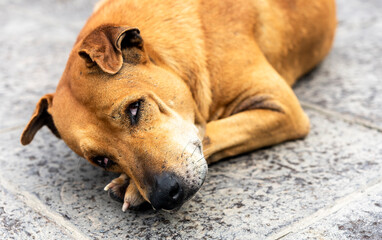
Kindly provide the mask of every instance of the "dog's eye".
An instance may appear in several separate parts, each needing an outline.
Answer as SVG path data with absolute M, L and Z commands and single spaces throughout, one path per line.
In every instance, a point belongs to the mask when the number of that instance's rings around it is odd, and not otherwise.
M 129 105 L 127 109 L 127 112 L 129 116 L 131 123 L 131 125 L 136 125 L 138 123 L 140 111 L 141 100 L 139 100 Z
M 93 158 L 92 157 L 92 161 L 99 166 L 103 168 L 108 168 L 115 163 L 109 158 L 105 156 L 97 156 Z

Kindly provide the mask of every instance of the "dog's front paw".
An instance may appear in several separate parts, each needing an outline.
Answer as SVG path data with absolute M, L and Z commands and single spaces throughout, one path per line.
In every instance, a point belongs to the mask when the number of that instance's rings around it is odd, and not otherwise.
M 130 180 L 126 174 L 122 174 L 117 178 L 113 179 L 103 190 L 108 191 L 110 197 L 114 200 L 121 202 L 123 202 L 122 211 L 126 211 L 127 209 L 131 209 L 137 207 L 143 203 L 145 202 L 145 201 L 139 192 L 134 182 Z

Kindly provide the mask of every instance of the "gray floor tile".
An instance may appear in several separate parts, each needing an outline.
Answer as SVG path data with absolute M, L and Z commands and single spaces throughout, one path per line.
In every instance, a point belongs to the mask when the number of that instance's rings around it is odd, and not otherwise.
M 38 134 L 34 142 L 28 147 L 18 145 L 19 131 L 0 135 L 0 163 L 2 167 L 0 173 L 15 184 L 38 196 L 40 200 L 59 213 L 66 216 L 85 233 L 92 237 L 174 237 L 191 238 L 195 237 L 222 238 L 238 238 L 242 239 L 268 236 L 332 203 L 337 199 L 349 194 L 379 177 L 382 170 L 381 144 L 382 136 L 379 132 L 332 118 L 325 118 L 313 112 L 308 111 L 312 121 L 312 131 L 306 140 L 291 142 L 256 152 L 216 164 L 210 167 L 208 179 L 200 192 L 177 213 L 156 212 L 152 211 L 122 213 L 120 204 L 110 200 L 102 189 L 115 175 L 105 172 L 92 166 L 72 153 L 61 141 L 57 140 L 46 130 Z
M 32 210 L 31 208 L 22 202 L 19 198 L 8 191 L 0 185 L 0 239 L 73 239 L 66 233 L 65 229 L 62 229 L 48 219 Z
M 378 0 L 360 1 L 337 0 L 338 24 L 338 28 L 334 45 L 330 54 L 318 68 L 309 75 L 297 83 L 295 90 L 299 98 L 307 102 L 313 103 L 336 111 L 372 121 L 375 124 L 382 126 L 382 46 L 381 42 L 382 36 L 382 2 Z
M 298 240 L 301 239 L 334 239 L 338 240 L 345 239 L 363 239 L 378 240 L 382 239 L 382 183 L 375 187 L 369 192 L 340 210 L 322 219 L 306 229 L 295 234 L 289 235 L 282 239 Z

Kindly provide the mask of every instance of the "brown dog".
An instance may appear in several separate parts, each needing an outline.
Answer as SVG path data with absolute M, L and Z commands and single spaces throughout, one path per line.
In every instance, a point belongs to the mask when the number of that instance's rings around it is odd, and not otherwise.
M 57 137 L 61 137 L 72 150 L 92 163 L 109 171 L 121 172 L 121 176 L 113 180 L 105 189 L 124 199 L 123 211 L 147 201 L 156 209 L 176 209 L 193 196 L 203 183 L 207 172 L 207 164 L 228 157 L 288 140 L 302 138 L 308 134 L 309 122 L 290 86 L 302 75 L 319 63 L 329 51 L 334 35 L 336 23 L 334 0 L 269 0 L 265 1 L 247 0 L 138 0 L 110 0 L 101 2 L 80 33 L 71 53 L 65 70 L 55 93 L 43 96 L 21 138 L 22 145 L 29 144 L 38 130 L 44 125 L 48 126 Z

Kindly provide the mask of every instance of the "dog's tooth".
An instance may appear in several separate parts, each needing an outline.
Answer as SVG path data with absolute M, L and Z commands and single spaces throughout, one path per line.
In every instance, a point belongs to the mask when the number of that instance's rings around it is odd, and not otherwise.
M 122 207 L 122 211 L 124 212 L 128 209 L 129 205 L 129 203 L 125 202 L 124 203 Z

